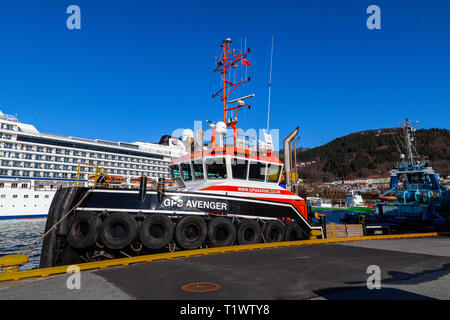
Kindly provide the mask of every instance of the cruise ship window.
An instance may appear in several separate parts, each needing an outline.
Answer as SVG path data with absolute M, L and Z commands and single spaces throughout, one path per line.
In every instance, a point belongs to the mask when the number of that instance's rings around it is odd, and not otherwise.
M 227 177 L 227 172 L 225 158 L 207 158 L 205 162 L 206 169 L 207 173 L 207 178 L 210 179 L 226 179 Z
M 4 183 L 0 183 L 0 188 L 3 188 L 4 187 Z
M 34 198 L 39 198 L 39 195 L 34 195 Z
M 1 197 L 2 198 L 6 198 L 6 194 L 2 194 Z
M 17 198 L 17 194 L 15 194 L 11 197 L 16 198 Z
M 21 186 L 22 188 L 26 188 L 29 186 L 26 184 L 22 184 Z
M 273 164 L 268 164 L 268 169 L 267 182 L 272 182 L 277 183 L 281 172 L 281 165 Z
M 257 162 L 252 162 L 250 163 L 249 176 L 249 180 L 256 181 L 265 181 L 266 169 L 266 165 L 265 163 Z
M 196 180 L 200 180 L 204 179 L 203 164 L 201 158 L 200 161 L 192 161 L 192 165 L 194 173 L 194 179 Z
M 28 198 L 30 196 L 28 195 L 24 195 L 24 198 Z

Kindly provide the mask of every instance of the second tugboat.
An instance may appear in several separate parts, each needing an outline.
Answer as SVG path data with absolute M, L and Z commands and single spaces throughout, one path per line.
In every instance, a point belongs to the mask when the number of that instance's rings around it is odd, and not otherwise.
M 146 177 L 141 177 L 139 189 L 130 190 L 120 189 L 71 187 L 58 190 L 50 208 L 46 226 L 46 236 L 42 247 L 40 267 L 45 267 L 137 255 L 176 249 L 192 249 L 208 246 L 224 246 L 304 239 L 314 236 L 323 238 L 323 228 L 312 224 L 307 205 L 302 198 L 279 186 L 283 164 L 274 154 L 271 135 L 265 133 L 265 140 L 252 148 L 238 137 L 237 114 L 241 108 L 251 107 L 243 101 L 254 95 L 229 100 L 229 95 L 240 85 L 251 80 L 233 83 L 227 75 L 234 67 L 250 64 L 246 58 L 250 51 L 230 48 L 231 39 L 225 39 L 221 45 L 221 57 L 215 70 L 221 75 L 222 88 L 212 97 L 220 97 L 223 103 L 223 121 L 209 124 L 213 133 L 209 148 L 203 147 L 203 140 L 195 151 L 193 137 L 185 139 L 189 152 L 171 163 L 170 170 L 176 189 L 166 190 L 164 180 L 154 189 L 149 188 Z M 233 129 L 233 145 L 227 145 L 221 141 L 229 126 Z M 227 112 L 235 114 L 226 120 Z M 287 139 L 293 139 L 293 133 Z

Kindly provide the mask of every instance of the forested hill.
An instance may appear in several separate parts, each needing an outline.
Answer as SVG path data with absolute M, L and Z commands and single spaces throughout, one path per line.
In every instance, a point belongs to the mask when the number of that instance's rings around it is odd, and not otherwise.
M 405 152 L 402 146 L 403 140 L 402 129 L 380 129 L 354 133 L 336 139 L 322 146 L 314 148 L 297 150 L 297 162 L 309 163 L 299 169 L 300 177 L 309 181 L 330 181 L 338 179 L 351 179 L 365 177 L 389 177 L 389 172 L 399 159 L 399 150 L 397 145 Z M 418 154 L 429 160 L 436 171 L 442 176 L 450 175 L 450 131 L 446 129 L 422 129 L 416 131 L 415 146 Z

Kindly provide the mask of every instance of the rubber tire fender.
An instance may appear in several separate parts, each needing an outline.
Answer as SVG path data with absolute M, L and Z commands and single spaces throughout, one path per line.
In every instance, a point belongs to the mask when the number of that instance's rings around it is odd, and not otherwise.
M 70 227 L 67 236 L 67 241 L 72 248 L 78 249 L 82 249 L 87 248 L 93 245 L 98 239 L 101 222 L 99 216 L 94 213 L 88 212 L 77 212 L 70 218 L 68 226 Z
M 129 214 L 121 212 L 116 212 L 111 214 L 103 220 L 102 224 L 100 228 L 100 238 L 102 242 L 107 248 L 114 249 L 122 249 L 128 246 L 133 240 L 136 236 L 137 232 L 137 223 L 133 216 Z M 120 226 L 125 234 L 120 234 L 115 230 L 114 230 L 116 226 Z
M 278 220 L 269 220 L 263 225 L 262 232 L 264 236 L 265 241 L 269 243 L 272 242 L 280 242 L 284 240 L 285 238 L 285 231 L 284 226 L 282 222 Z
M 284 229 L 285 237 L 285 241 L 305 240 L 305 236 L 304 232 L 300 226 L 300 225 L 295 222 L 292 221 L 285 224 Z
M 237 223 L 236 227 L 237 231 L 237 240 L 238 244 L 243 245 L 260 243 L 262 239 L 262 232 L 261 228 L 259 224 L 256 220 L 250 219 L 244 219 Z
M 178 221 L 175 228 L 175 239 L 177 243 L 181 248 L 189 250 L 194 249 L 200 247 L 205 240 L 207 236 L 207 227 L 206 223 L 202 217 L 196 216 L 185 216 Z
M 234 225 L 229 218 L 221 217 L 214 217 L 208 224 L 208 240 L 209 244 L 213 247 L 229 246 L 233 245 L 236 239 L 236 233 L 237 235 L 236 229 Z M 218 232 L 222 232 L 226 233 L 225 239 L 219 239 Z
M 174 227 L 171 219 L 167 215 L 159 213 L 156 213 L 146 217 L 140 226 L 138 235 L 140 240 L 145 247 L 149 249 L 161 249 L 168 245 L 171 240 L 172 240 L 174 232 Z M 156 234 L 150 230 L 155 227 L 159 227 L 162 232 L 162 235 L 154 235 Z

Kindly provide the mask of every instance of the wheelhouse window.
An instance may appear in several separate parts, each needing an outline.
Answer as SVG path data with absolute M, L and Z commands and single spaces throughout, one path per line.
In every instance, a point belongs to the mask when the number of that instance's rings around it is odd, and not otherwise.
M 192 161 L 192 165 L 194 174 L 194 180 L 200 180 L 204 179 L 203 167 L 203 163 L 201 159 L 200 160 L 196 160 Z
M 226 179 L 227 177 L 227 172 L 225 158 L 207 158 L 205 162 L 206 169 L 207 173 L 207 178 L 210 179 Z
M 257 162 L 250 162 L 249 171 L 249 180 L 256 181 L 260 181 L 264 182 L 265 181 L 266 169 L 266 165 L 265 163 Z
M 185 181 L 189 181 L 193 179 L 192 174 L 191 167 L 189 163 L 184 163 L 180 164 L 181 171 L 183 180 Z
M 178 165 L 171 165 L 170 167 L 170 171 L 173 177 L 173 179 L 180 178 L 181 176 L 180 170 Z
M 281 172 L 281 165 L 273 164 L 268 163 L 268 171 L 267 182 L 272 182 L 277 183 L 279 179 L 279 176 Z
M 232 173 L 233 179 L 243 179 L 243 180 L 247 179 L 248 165 L 248 160 L 245 160 L 241 158 L 233 158 L 231 159 L 231 163 Z

